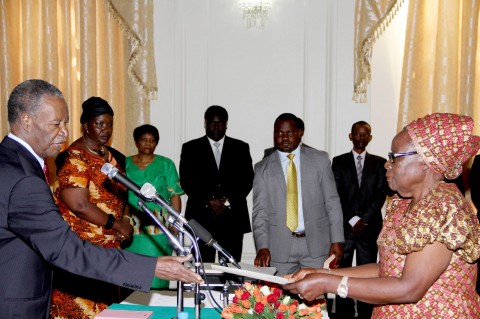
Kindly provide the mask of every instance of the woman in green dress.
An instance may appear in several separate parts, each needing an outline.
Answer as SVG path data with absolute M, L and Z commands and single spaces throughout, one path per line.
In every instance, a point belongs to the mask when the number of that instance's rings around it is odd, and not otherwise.
M 181 211 L 181 195 L 185 193 L 180 186 L 178 173 L 172 160 L 168 158 L 154 153 L 159 140 L 159 133 L 156 127 L 146 124 L 136 128 L 133 133 L 136 146 L 138 150 L 138 154 L 126 158 L 126 173 L 129 178 L 136 183 L 141 186 L 147 182 L 153 185 L 158 193 L 169 202 L 174 209 L 179 212 Z M 172 254 L 173 249 L 167 237 L 162 231 L 138 205 L 138 197 L 129 190 L 128 198 L 130 207 L 130 214 L 133 218 L 135 222 L 134 231 L 131 242 L 124 248 L 130 251 L 151 256 L 166 256 Z M 147 206 L 161 222 L 168 226 L 167 216 L 168 212 L 152 202 L 146 202 Z M 168 288 L 170 282 L 155 277 L 151 287 L 154 289 L 163 289 Z

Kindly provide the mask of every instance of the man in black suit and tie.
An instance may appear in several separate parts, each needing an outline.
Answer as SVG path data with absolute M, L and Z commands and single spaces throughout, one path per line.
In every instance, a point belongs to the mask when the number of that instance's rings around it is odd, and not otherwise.
M 0 318 L 49 318 L 49 309 L 52 286 L 52 265 L 72 273 L 104 281 L 127 288 L 145 291 L 149 290 L 154 275 L 169 280 L 178 280 L 201 283 L 201 277 L 182 265 L 190 257 L 147 257 L 116 249 L 106 249 L 82 240 L 72 231 L 61 215 L 55 203 L 43 170 L 45 158 L 57 156 L 68 136 L 67 124 L 69 120 L 68 108 L 62 94 L 56 87 L 42 80 L 28 80 L 17 86 L 12 92 L 8 101 L 8 120 L 12 131 L 0 143 L 0 175 L 2 179 L 0 186 Z
M 248 144 L 242 141 L 225 136 L 228 122 L 228 112 L 222 107 L 214 104 L 205 111 L 204 122 L 206 135 L 200 138 L 189 141 L 183 145 L 179 167 L 181 185 L 188 197 L 186 208 L 186 218 L 196 220 L 205 227 L 225 250 L 237 261 L 241 260 L 244 234 L 252 231 L 250 223 L 246 198 L 252 188 L 253 176 L 253 167 Z M 216 254 L 214 248 L 204 245 L 199 245 L 203 262 L 214 262 Z
M 384 167 L 386 159 L 366 152 L 366 148 L 372 138 L 370 125 L 362 120 L 353 124 L 349 138 L 354 146 L 352 151 L 333 158 L 332 167 L 342 208 L 343 214 L 345 239 L 344 254 L 340 263 L 341 267 L 351 267 L 355 250 L 356 252 L 356 264 L 360 265 L 377 262 L 377 246 L 376 241 L 381 229 L 383 219 L 381 210 L 385 201 L 388 188 L 385 175 L 386 171 Z M 354 317 L 355 312 L 353 299 L 344 299 L 337 297 L 336 310 L 336 318 L 348 319 Z M 372 306 L 361 302 L 357 302 L 358 318 L 371 318 Z

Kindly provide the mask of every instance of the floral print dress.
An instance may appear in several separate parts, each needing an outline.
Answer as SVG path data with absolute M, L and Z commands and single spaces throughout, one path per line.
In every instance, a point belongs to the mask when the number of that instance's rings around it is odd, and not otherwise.
M 106 248 L 119 248 L 119 242 L 114 240 L 115 230 L 107 230 L 102 227 L 88 222 L 78 217 L 72 212 L 68 208 L 62 200 L 61 191 L 65 189 L 78 188 L 86 188 L 89 192 L 89 200 L 107 214 L 113 214 L 116 219 L 121 219 L 124 213 L 127 191 L 124 186 L 110 179 L 100 171 L 105 162 L 103 159 L 75 146 L 70 146 L 67 150 L 67 156 L 62 167 L 58 171 L 58 179 L 54 186 L 54 197 L 62 215 L 71 228 L 82 239 Z M 113 285 L 79 276 L 72 275 L 59 270 L 54 275 L 55 281 L 50 312 L 51 318 L 92 318 L 114 302 L 119 302 L 119 287 Z M 122 172 L 124 172 L 110 152 L 109 162 Z
M 395 195 L 387 207 L 387 212 L 382 231 L 377 241 L 379 248 L 380 262 L 380 276 L 387 277 L 401 277 L 406 258 L 409 253 L 420 251 L 426 246 L 435 242 L 440 242 L 453 252 L 450 263 L 446 269 L 429 289 L 420 301 L 410 304 L 391 304 L 375 306 L 372 318 L 396 318 L 400 319 L 411 318 L 478 318 L 480 311 L 480 298 L 475 289 L 477 273 L 477 267 L 474 261 L 480 257 L 480 229 L 477 217 L 469 204 L 458 190 L 454 184 L 440 182 L 429 194 L 407 212 L 411 200 L 401 198 Z

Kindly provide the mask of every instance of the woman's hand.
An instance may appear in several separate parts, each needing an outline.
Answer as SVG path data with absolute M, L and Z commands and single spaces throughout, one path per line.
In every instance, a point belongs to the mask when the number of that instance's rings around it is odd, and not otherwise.
M 305 275 L 301 280 L 293 282 L 283 285 L 283 289 L 289 290 L 292 294 L 298 294 L 299 297 L 308 301 L 312 301 L 322 295 L 326 293 L 325 288 L 325 279 L 328 275 L 323 274 L 315 272 L 315 269 L 304 269 L 307 271 L 302 272 L 303 268 L 300 272 Z M 309 270 L 313 270 L 313 272 L 308 272 Z
M 133 228 L 128 217 L 124 216 L 121 220 L 116 219 L 113 228 L 114 229 L 116 230 L 115 239 L 116 240 L 121 242 L 128 239 L 132 236 L 133 232 Z
M 309 274 L 320 273 L 322 272 L 322 269 L 314 268 L 301 268 L 294 273 L 292 274 L 285 275 L 284 278 L 290 279 L 291 282 L 297 281 L 302 279 L 307 275 Z

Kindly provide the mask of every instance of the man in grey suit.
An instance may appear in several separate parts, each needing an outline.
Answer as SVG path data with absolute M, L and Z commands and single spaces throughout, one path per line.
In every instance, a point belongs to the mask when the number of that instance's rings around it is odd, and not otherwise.
M 12 131 L 0 143 L 0 175 L 2 179 L 0 186 L 0 318 L 48 318 L 52 281 L 52 265 L 63 269 L 72 273 L 104 281 L 131 289 L 148 291 L 154 275 L 164 279 L 200 283 L 202 278 L 181 264 L 190 257 L 147 257 L 116 249 L 107 249 L 82 240 L 72 231 L 61 215 L 55 203 L 43 170 L 45 157 L 57 156 L 68 136 L 67 124 L 69 120 L 68 108 L 62 94 L 56 87 L 42 80 L 28 80 L 17 86 L 12 92 L 8 101 L 8 120 Z
M 327 152 L 305 147 L 300 145 L 302 134 L 297 125 L 297 117 L 289 113 L 283 113 L 277 118 L 274 125 L 274 143 L 277 151 L 255 165 L 255 172 L 253 186 L 253 232 L 257 253 L 254 264 L 260 267 L 272 265 L 278 269 L 278 276 L 292 273 L 302 267 L 322 268 L 324 261 L 332 254 L 336 256 L 335 268 L 343 255 L 343 244 L 344 240 L 342 210 Z M 298 202 L 298 222 L 293 230 L 287 227 L 286 221 L 287 191 L 286 173 L 290 160 L 287 155 L 294 154 L 293 161 L 296 167 Z

